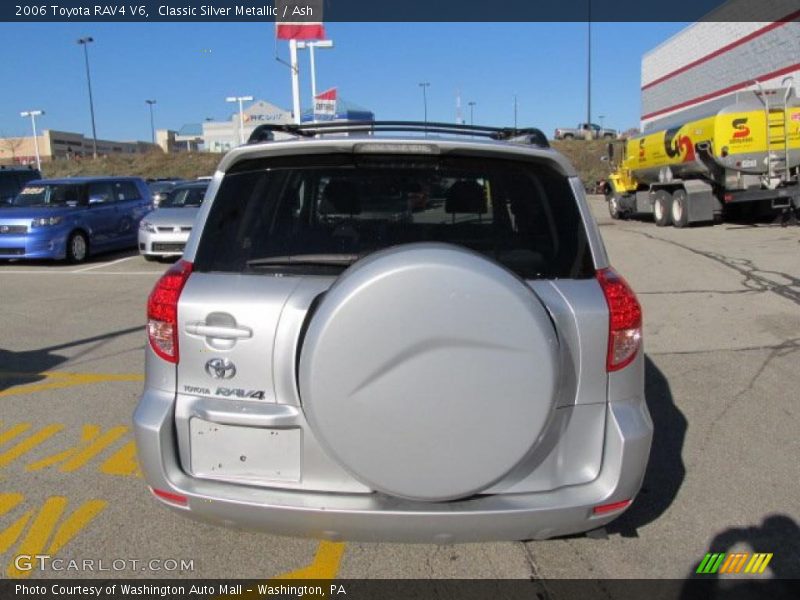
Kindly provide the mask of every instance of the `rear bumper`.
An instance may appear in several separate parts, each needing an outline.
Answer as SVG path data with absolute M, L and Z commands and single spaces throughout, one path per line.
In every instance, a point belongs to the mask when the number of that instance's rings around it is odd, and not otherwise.
M 608 404 L 602 468 L 598 477 L 590 483 L 566 487 L 546 492 L 478 496 L 462 501 L 431 503 L 403 500 L 374 493 L 360 494 L 338 494 L 258 488 L 190 477 L 180 467 L 174 430 L 174 395 L 149 388 L 143 395 L 133 417 L 140 464 L 148 483 L 152 488 L 187 497 L 186 506 L 167 505 L 191 518 L 216 524 L 279 534 L 337 540 L 388 542 L 446 543 L 550 538 L 590 530 L 606 524 L 621 514 L 622 509 L 599 516 L 593 515 L 593 507 L 634 498 L 639 491 L 647 463 L 652 436 L 652 423 L 643 398 Z

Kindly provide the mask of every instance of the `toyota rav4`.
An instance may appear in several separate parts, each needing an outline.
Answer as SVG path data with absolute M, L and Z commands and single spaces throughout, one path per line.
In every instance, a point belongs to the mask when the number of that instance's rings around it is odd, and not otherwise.
M 650 450 L 653 426 L 645 403 L 641 307 L 626 281 L 612 269 L 577 175 L 565 158 L 549 148 L 541 131 L 391 122 L 261 126 L 246 145 L 229 152 L 220 163 L 181 259 L 156 283 L 147 304 L 146 383 L 134 419 L 140 463 L 153 495 L 162 503 L 190 517 L 213 523 L 284 534 L 339 540 L 430 542 L 541 539 L 599 528 L 624 512 L 640 489 Z M 273 142 L 276 130 L 294 137 Z

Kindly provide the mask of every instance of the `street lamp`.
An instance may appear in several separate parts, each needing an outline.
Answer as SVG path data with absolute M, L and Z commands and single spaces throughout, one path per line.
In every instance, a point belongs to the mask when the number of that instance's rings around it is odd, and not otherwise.
M 149 105 L 150 116 L 151 134 L 151 139 L 153 144 L 155 144 L 155 135 L 154 124 L 153 109 L 153 105 L 156 104 L 156 100 L 152 99 L 153 100 L 149 99 L 144 101 Z
M 239 132 L 240 144 L 245 144 L 244 135 L 243 106 L 243 102 L 253 100 L 253 96 L 231 96 L 225 98 L 226 102 L 234 103 L 238 102 L 239 108 Z
M 312 119 L 313 117 L 313 109 L 315 105 L 317 93 L 316 84 L 315 61 L 315 48 L 325 48 L 327 49 L 335 47 L 332 40 L 321 40 L 317 41 L 298 41 L 297 46 L 300 49 L 308 48 L 309 50 L 311 78 L 312 100 Z
M 424 116 L 424 120 L 426 131 L 427 133 L 427 123 L 428 119 L 427 112 L 427 93 L 426 91 L 430 84 L 429 82 L 420 82 L 419 85 L 422 89 L 423 94 Z
M 477 103 L 474 101 L 469 101 L 468 104 L 470 111 L 470 126 L 474 126 L 474 107 Z
M 84 52 L 87 81 L 89 96 L 91 120 L 92 124 L 93 144 L 93 157 L 97 159 L 97 140 L 94 110 L 90 74 L 88 54 L 88 44 L 94 42 L 92 37 L 87 36 L 78 39 L 77 43 L 83 46 Z
M 20 113 L 20 116 L 24 118 L 30 117 L 31 120 L 33 133 L 37 170 L 41 171 L 41 165 L 39 148 L 38 141 L 35 118 L 45 114 L 45 112 L 41 110 L 32 110 L 30 111 L 24 111 Z

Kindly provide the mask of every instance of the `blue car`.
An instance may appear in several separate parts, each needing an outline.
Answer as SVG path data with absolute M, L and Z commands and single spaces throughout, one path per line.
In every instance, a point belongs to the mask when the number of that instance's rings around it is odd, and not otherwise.
M 33 180 L 27 183 L 11 203 L 0 206 L 0 259 L 20 258 L 39 259 L 65 259 L 74 263 L 82 262 L 90 255 L 108 251 L 136 246 L 139 220 L 153 208 L 151 193 L 143 179 L 131 177 L 81 177 L 77 178 Z

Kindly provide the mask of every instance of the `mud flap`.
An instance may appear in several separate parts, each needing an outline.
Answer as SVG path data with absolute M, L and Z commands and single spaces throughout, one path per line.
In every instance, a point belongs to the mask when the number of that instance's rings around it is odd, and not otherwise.
M 704 222 L 709 222 L 714 220 L 714 215 L 719 214 L 722 210 L 722 205 L 713 194 L 713 190 L 710 184 L 699 180 L 685 180 L 682 184 L 687 194 L 687 199 L 688 217 L 689 223 Z

